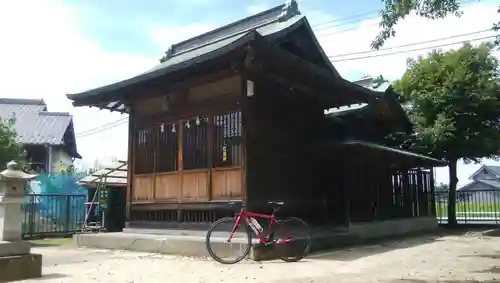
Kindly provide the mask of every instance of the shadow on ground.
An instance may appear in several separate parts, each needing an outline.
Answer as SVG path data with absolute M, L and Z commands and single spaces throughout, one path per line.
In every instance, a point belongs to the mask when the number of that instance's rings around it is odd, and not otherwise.
M 498 228 L 494 229 L 488 230 L 483 233 L 484 236 L 493 237 L 500 237 L 500 228 Z
M 431 243 L 439 240 L 439 236 L 422 236 L 418 237 L 413 237 L 408 239 L 384 241 L 377 244 L 366 245 L 358 246 L 342 249 L 319 252 L 311 254 L 308 258 L 314 259 L 346 261 L 351 261 L 372 255 L 384 253 L 399 249 L 403 249 L 412 247 Z
M 438 241 L 445 236 L 452 236 L 469 235 L 474 236 L 481 235 L 486 229 L 448 229 L 442 228 L 432 232 L 422 235 L 416 235 L 404 237 L 396 237 L 380 239 L 379 240 L 347 247 L 325 251 L 314 252 L 306 258 L 314 259 L 346 261 L 351 261 L 372 255 L 385 253 L 395 250 L 408 248 L 432 243 Z
M 37 281 L 40 281 L 47 280 L 63 278 L 68 277 L 68 275 L 64 274 L 56 273 L 53 273 L 49 274 L 43 274 L 42 277 L 34 279 Z

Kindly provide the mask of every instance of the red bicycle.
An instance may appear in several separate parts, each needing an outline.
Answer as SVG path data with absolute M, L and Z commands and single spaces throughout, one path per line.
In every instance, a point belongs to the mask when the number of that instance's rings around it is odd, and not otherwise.
M 208 231 L 206 238 L 206 246 L 208 251 L 212 258 L 221 263 L 226 264 L 233 264 L 238 262 L 245 258 L 249 254 L 252 243 L 259 244 L 266 246 L 273 245 L 278 254 L 281 259 L 287 262 L 295 262 L 300 260 L 306 256 L 310 249 L 311 245 L 311 237 L 308 226 L 303 220 L 295 217 L 289 217 L 282 220 L 275 217 L 283 202 L 267 202 L 273 207 L 272 214 L 266 214 L 250 212 L 245 212 L 244 207 L 242 203 L 231 202 L 228 204 L 236 210 L 235 206 L 242 206 L 235 217 L 228 217 L 220 219 L 213 224 Z M 263 227 L 255 218 L 261 218 L 267 220 L 268 224 L 266 233 Z M 252 241 L 251 230 L 258 237 Z

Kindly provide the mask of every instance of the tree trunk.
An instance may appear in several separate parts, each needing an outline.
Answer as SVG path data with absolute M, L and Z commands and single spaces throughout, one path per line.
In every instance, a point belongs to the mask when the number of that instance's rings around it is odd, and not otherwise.
M 447 213 L 448 217 L 448 226 L 455 226 L 457 225 L 456 214 L 456 187 L 458 182 L 457 173 L 457 159 L 453 159 L 449 160 L 449 186 L 448 209 Z

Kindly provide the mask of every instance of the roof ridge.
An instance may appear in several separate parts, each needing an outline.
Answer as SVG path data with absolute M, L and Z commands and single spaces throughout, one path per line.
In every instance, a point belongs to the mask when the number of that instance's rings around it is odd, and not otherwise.
M 165 52 L 165 56 L 161 60 L 162 62 L 178 55 L 225 39 L 234 36 L 244 33 L 269 24 L 279 21 L 284 21 L 301 13 L 298 9 L 298 5 L 295 0 L 291 0 L 289 3 L 276 6 L 272 8 L 237 21 L 204 33 L 194 37 L 171 45 L 169 49 Z
M 37 113 L 40 115 L 47 116 L 70 116 L 72 115 L 68 112 L 53 112 L 45 111 L 41 111 Z
M 46 106 L 46 104 L 43 99 L 44 98 L 39 99 L 19 98 L 0 98 L 0 104 L 20 105 L 29 105 Z

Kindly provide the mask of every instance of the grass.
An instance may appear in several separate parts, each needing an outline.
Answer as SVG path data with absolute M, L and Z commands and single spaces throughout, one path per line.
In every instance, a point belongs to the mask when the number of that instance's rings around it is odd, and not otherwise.
M 73 241 L 71 237 L 69 238 L 51 238 L 43 239 L 27 240 L 27 242 L 29 242 L 31 246 L 38 247 L 53 247 L 70 245 L 74 242 Z
M 471 202 L 457 202 L 456 206 L 457 216 L 480 217 L 491 217 L 496 215 L 500 216 L 500 203 L 493 203 Z M 436 203 L 436 208 L 437 216 L 447 216 L 448 203 Z

